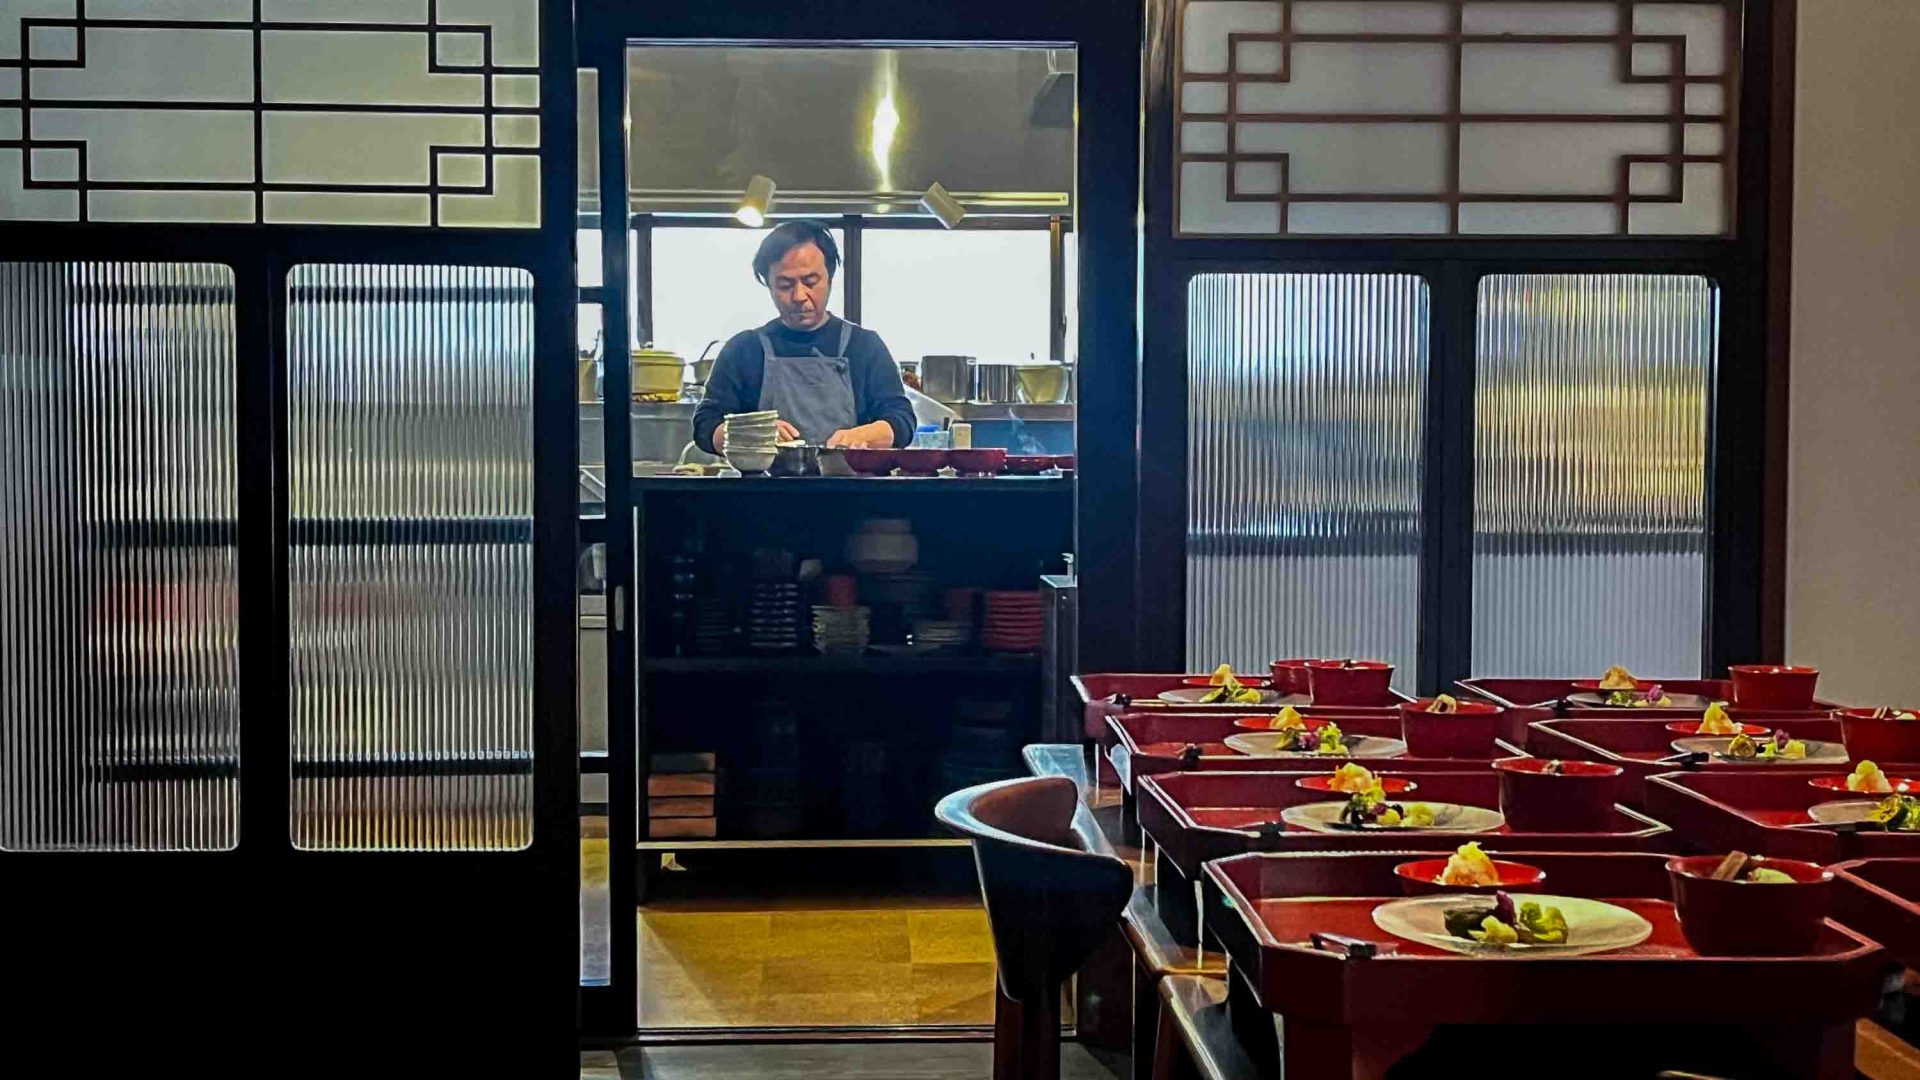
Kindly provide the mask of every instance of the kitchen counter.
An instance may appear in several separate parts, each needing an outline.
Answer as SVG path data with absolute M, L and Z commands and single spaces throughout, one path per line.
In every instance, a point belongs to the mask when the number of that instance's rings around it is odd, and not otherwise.
M 635 476 L 631 488 L 638 493 L 714 493 L 777 492 L 795 494 L 1035 494 L 1071 492 L 1075 480 L 1071 474 L 1058 476 L 936 477 L 876 477 L 668 476 Z

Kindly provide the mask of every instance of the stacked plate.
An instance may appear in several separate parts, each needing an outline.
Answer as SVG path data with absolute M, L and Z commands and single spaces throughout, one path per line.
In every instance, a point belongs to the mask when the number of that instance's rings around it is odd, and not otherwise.
M 970 645 L 973 637 L 973 626 L 971 621 L 924 619 L 912 621 L 913 640 L 915 644 L 935 647 L 942 651 L 958 651 Z
M 725 421 L 727 430 L 724 450 L 728 463 L 743 473 L 764 472 L 771 465 L 776 453 L 778 411 L 768 410 L 748 413 L 727 414 Z
M 693 601 L 690 631 L 690 647 L 695 655 L 711 656 L 725 654 L 728 650 L 731 631 L 728 608 L 725 600 L 718 598 L 700 598 Z
M 871 638 L 870 609 L 866 607 L 837 607 L 824 605 L 813 607 L 813 630 L 815 647 L 824 655 L 858 655 L 865 651 Z
M 1040 650 L 1044 620 L 1041 595 L 1036 591 L 1017 591 L 996 590 L 985 592 L 982 644 L 989 651 L 999 653 L 1032 653 Z
M 755 652 L 777 652 L 791 650 L 798 646 L 801 638 L 800 587 L 796 583 L 761 581 L 752 585 L 748 626 L 748 645 Z

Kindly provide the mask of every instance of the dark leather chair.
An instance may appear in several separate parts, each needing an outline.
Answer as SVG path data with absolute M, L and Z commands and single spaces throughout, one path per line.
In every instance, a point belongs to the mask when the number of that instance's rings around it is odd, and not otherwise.
M 1132 871 L 1121 859 L 1104 852 L 1094 820 L 1082 811 L 1078 787 L 1065 777 L 1039 777 L 992 783 L 958 791 L 942 799 L 935 811 L 942 824 L 971 840 L 995 948 L 998 976 L 995 1028 L 994 1080 L 1056 1080 L 1060 1072 L 1060 1005 L 1063 985 L 1112 934 L 1133 889 Z

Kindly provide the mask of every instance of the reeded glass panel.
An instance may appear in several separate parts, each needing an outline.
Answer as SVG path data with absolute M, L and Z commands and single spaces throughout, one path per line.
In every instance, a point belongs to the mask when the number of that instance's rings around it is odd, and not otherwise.
M 298 266 L 290 274 L 288 325 L 291 697 L 294 844 L 304 849 L 516 849 L 531 839 L 532 687 L 531 509 L 533 277 L 518 269 L 405 266 Z
M 1595 676 L 1614 663 L 1651 676 L 1696 676 L 1701 672 L 1706 550 L 1705 493 L 1708 393 L 1715 360 L 1718 316 L 1715 288 L 1701 276 L 1503 275 L 1484 278 L 1479 286 L 1476 402 L 1473 668 L 1480 675 Z
M 9 850 L 222 850 L 237 844 L 239 736 L 235 531 L 236 487 L 234 278 L 228 267 L 202 264 L 0 263 L 0 613 L 0 847 Z
M 531 227 L 539 225 L 539 0 L 168 0 L 34 0 L 0 5 L 0 219 L 83 221 Z
M 1176 173 L 1181 234 L 1388 234 L 1393 235 L 1504 234 L 1723 235 L 1730 232 L 1740 0 L 1557 0 L 1551 3 L 1498 0 L 1190 0 L 1180 6 Z
M 1229 661 L 1238 669 L 1263 672 L 1270 660 L 1287 657 L 1344 657 L 1389 660 L 1397 666 L 1396 684 L 1411 686 L 1416 655 L 1429 298 L 1426 282 L 1412 275 L 1203 274 L 1191 281 L 1188 295 L 1189 457 L 1187 656 L 1193 670 Z

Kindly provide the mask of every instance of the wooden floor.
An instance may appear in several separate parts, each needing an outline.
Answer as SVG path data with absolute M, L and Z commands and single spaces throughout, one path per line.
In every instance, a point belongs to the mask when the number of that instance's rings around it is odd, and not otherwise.
M 992 1054 L 990 1043 L 784 1044 L 658 1047 L 582 1055 L 581 1080 L 818 1080 L 823 1077 L 844 1080 L 983 1080 L 991 1074 Z M 1061 1080 L 1116 1080 L 1127 1075 L 1124 1060 L 1109 1059 L 1070 1043 L 1063 1046 Z
M 850 897 L 846 898 L 773 898 L 651 904 L 640 909 L 640 1024 L 643 1029 L 722 1027 L 821 1027 L 931 1025 L 991 1026 L 993 1007 L 994 957 L 985 916 L 976 898 Z

